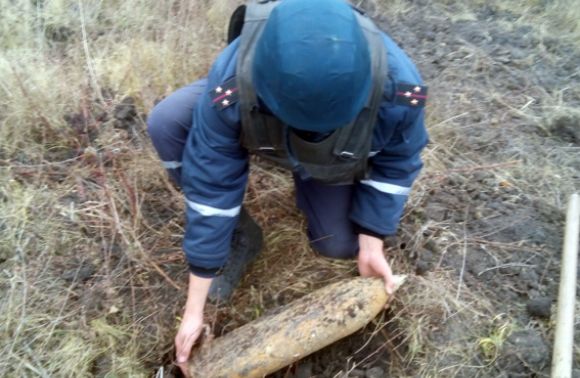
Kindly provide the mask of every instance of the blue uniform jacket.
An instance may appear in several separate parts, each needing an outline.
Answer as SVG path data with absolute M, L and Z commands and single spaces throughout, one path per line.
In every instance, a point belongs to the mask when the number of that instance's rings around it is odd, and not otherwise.
M 241 129 L 239 103 L 218 111 L 213 105 L 208 91 L 221 85 L 235 75 L 239 38 L 223 50 L 213 65 L 208 76 L 207 94 L 203 95 L 194 111 L 192 127 L 184 151 L 182 166 L 182 185 L 187 205 L 187 221 L 183 247 L 191 270 L 195 275 L 211 277 L 225 264 L 230 250 L 230 244 L 245 192 L 248 174 L 248 152 L 240 145 L 240 133 Z M 369 158 L 371 171 L 369 179 L 356 183 L 349 219 L 364 228 L 382 235 L 391 235 L 395 233 L 410 189 L 422 166 L 420 152 L 429 140 L 424 124 L 424 109 L 415 107 L 395 104 L 398 83 L 422 84 L 421 77 L 411 60 L 387 35 L 382 34 L 388 54 L 388 64 L 389 74 L 373 137 L 372 148 Z

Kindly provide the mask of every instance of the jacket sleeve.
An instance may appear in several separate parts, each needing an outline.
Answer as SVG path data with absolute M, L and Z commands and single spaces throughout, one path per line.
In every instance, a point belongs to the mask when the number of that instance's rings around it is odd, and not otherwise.
M 403 114 L 395 124 L 395 128 L 391 137 L 375 155 L 369 158 L 371 168 L 370 177 L 356 184 L 351 208 L 350 219 L 361 228 L 371 231 L 365 233 L 384 236 L 395 234 L 408 196 L 414 181 L 418 175 L 423 165 L 420 155 L 422 150 L 428 142 L 428 138 L 424 123 L 424 110 L 409 109 L 402 112 L 398 106 L 397 113 Z M 383 121 L 379 121 L 379 126 L 385 126 L 385 119 L 390 119 L 388 114 L 383 117 Z
M 217 110 L 211 106 L 209 96 L 204 95 L 193 117 L 193 123 L 183 155 L 182 185 L 186 203 L 186 226 L 183 247 L 190 269 L 196 275 L 208 277 L 214 276 L 225 263 L 229 254 L 231 241 L 234 229 L 237 223 L 247 181 L 248 171 L 248 163 L 247 152 L 239 144 L 239 127 L 232 127 L 217 114 Z
M 186 226 L 183 247 L 191 272 L 198 276 L 207 277 L 215 276 L 220 268 L 224 265 L 229 254 L 231 241 L 234 229 L 237 223 L 248 177 L 248 159 L 247 152 L 239 143 L 239 109 L 237 105 L 223 110 L 216 110 L 207 91 L 218 85 L 220 75 L 210 72 L 208 79 L 208 89 L 201 99 L 193 115 L 193 122 L 183 154 L 182 185 L 186 203 Z

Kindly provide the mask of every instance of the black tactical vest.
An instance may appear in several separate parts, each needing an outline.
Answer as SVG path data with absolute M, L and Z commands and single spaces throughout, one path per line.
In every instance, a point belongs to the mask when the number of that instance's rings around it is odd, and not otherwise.
M 243 14 L 243 24 L 238 55 L 236 79 L 239 97 L 242 126 L 241 143 L 251 153 L 255 153 L 275 162 L 296 172 L 304 179 L 311 178 L 329 184 L 349 184 L 365 178 L 368 172 L 367 160 L 371 147 L 374 126 L 377 122 L 377 116 L 383 93 L 383 88 L 387 73 L 387 56 L 380 32 L 371 20 L 357 10 L 353 9 L 368 42 L 371 56 L 372 88 L 365 106 L 353 122 L 334 131 L 322 140 L 317 142 L 308 141 L 297 135 L 296 131 L 284 124 L 275 117 L 261 110 L 252 82 L 252 66 L 256 43 L 262 32 L 269 15 L 278 2 L 274 1 L 264 2 L 250 3 L 237 10 L 233 15 L 229 31 L 229 40 L 239 32 L 240 23 L 233 22 L 235 17 L 239 18 Z

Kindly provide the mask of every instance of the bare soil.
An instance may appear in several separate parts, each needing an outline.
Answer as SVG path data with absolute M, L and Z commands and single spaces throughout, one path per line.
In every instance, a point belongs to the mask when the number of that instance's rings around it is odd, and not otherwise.
M 481 352 L 473 353 L 469 362 L 460 351 L 444 353 L 432 349 L 431 363 L 436 370 L 425 369 L 409 361 L 403 367 L 391 362 L 409 354 L 404 336 L 394 340 L 389 332 L 375 335 L 368 341 L 375 325 L 314 355 L 274 377 L 374 377 L 424 374 L 428 371 L 437 371 L 440 376 L 494 376 L 517 377 L 548 376 L 551 357 L 552 332 L 548 323 L 557 295 L 565 212 L 542 196 L 541 188 L 520 187 L 503 172 L 512 165 L 522 167 L 533 163 L 534 154 L 548 155 L 553 147 L 571 147 L 572 154 L 566 164 L 574 171 L 577 186 L 580 163 L 579 143 L 580 119 L 577 114 L 558 114 L 549 118 L 542 113 L 542 98 L 566 88 L 568 103 L 574 107 L 580 104 L 578 63 L 580 54 L 577 46 L 541 34 L 533 25 L 518 24 L 518 15 L 483 4 L 464 20 L 452 20 L 449 14 L 461 14 L 460 5 L 444 6 L 418 1 L 403 15 L 394 18 L 373 8 L 382 27 L 417 63 L 430 90 L 431 108 L 437 115 L 462 114 L 462 119 L 450 140 L 461 154 L 456 160 L 471 159 L 474 169 L 452 169 L 439 173 L 426 169 L 420 181 L 427 189 L 423 196 L 412 203 L 404 217 L 396 248 L 391 249 L 391 254 L 415 267 L 415 273 L 428 279 L 439 271 L 447 271 L 451 280 L 466 286 L 476 297 L 491 303 L 484 316 L 488 321 L 463 320 L 461 325 L 451 321 L 422 330 L 422 337 L 440 348 L 462 345 L 466 348 L 472 348 L 467 329 L 488 326 L 502 318 L 509 318 L 513 331 L 506 338 L 492 361 Z M 524 104 L 533 96 L 535 100 L 530 113 L 525 115 L 511 110 Z M 402 298 L 386 315 L 387 319 L 406 304 Z M 575 376 L 579 376 L 580 360 L 576 351 Z M 396 331 L 398 327 L 396 320 L 384 329 Z M 531 116 L 545 119 L 541 122 L 530 122 Z M 449 235 L 458 235 L 462 240 L 453 241 Z M 538 50 L 552 53 L 538 54 Z
M 365 0 L 361 4 L 416 62 L 429 89 L 428 124 L 432 142 L 425 151 L 426 166 L 410 199 L 397 237 L 387 239 L 389 257 L 396 273 L 411 275 L 390 308 L 364 329 L 270 376 L 275 377 L 356 377 L 375 378 L 388 376 L 523 377 L 547 377 L 549 372 L 566 198 L 569 193 L 580 188 L 580 115 L 576 110 L 580 105 L 580 48 L 571 40 L 559 37 L 508 9 L 483 2 L 478 6 L 419 0 L 405 5 L 405 10 L 390 13 L 386 5 Z M 104 90 L 99 97 L 65 118 L 69 128 L 52 139 L 70 141 L 48 150 L 43 167 L 32 165 L 27 156 L 10 157 L 11 175 L 22 186 L 45 184 L 51 190 L 75 175 L 76 186 L 52 205 L 55 209 L 82 208 L 80 219 L 73 219 L 62 210 L 55 219 L 83 233 L 83 241 L 57 251 L 49 263 L 30 261 L 30 271 L 46 272 L 68 294 L 62 307 L 74 309 L 74 319 L 62 326 L 69 330 L 103 318 L 111 326 L 132 323 L 144 347 L 138 358 L 153 375 L 164 365 L 164 377 L 180 375 L 173 365 L 173 338 L 185 298 L 186 266 L 179 246 L 183 232 L 183 206 L 179 192 L 161 175 L 138 177 L 139 165 L 131 160 L 134 153 L 149 148 L 137 99 L 128 97 L 110 112 L 105 103 L 114 97 L 113 91 Z M 264 230 L 265 250 L 242 282 L 231 303 L 207 306 L 207 318 L 216 337 L 333 281 L 357 274 L 355 262 L 333 262 L 314 255 L 307 245 L 302 215 L 295 209 L 290 174 L 255 159 L 245 204 Z M 136 234 L 125 240 L 112 231 L 124 226 L 110 214 L 121 214 L 123 219 L 143 218 Z M 93 363 L 92 376 L 110 375 L 111 357 L 103 352 Z M 0 266 L 8 269 L 13 252 L 0 248 Z M 580 377 L 580 346 L 575 344 L 574 376 Z M 525 12 L 541 14 L 547 5 L 541 2 Z M 54 214 L 55 210 L 39 208 L 32 215 Z M 51 140 L 50 130 L 36 135 L 39 140 Z M 40 231 L 29 240 L 34 243 L 43 238 Z M 54 39 L 63 38 L 65 31 L 56 30 Z M 0 149 L 2 164 L 10 158 Z M 114 203 L 123 203 L 123 208 L 114 209 Z M 92 216 L 101 209 L 106 216 Z
M 464 17 L 450 17 L 464 12 L 460 5 L 446 5 L 417 0 L 405 13 L 391 16 L 374 3 L 363 3 L 381 26 L 414 59 L 430 89 L 430 128 L 436 143 L 441 144 L 441 133 L 451 144 L 443 169 L 428 164 L 417 185 L 420 194 L 411 199 L 397 238 L 388 239 L 389 253 L 399 271 L 412 274 L 408 289 L 402 291 L 390 310 L 363 330 L 271 376 L 300 378 L 313 377 L 455 376 L 462 377 L 548 377 L 551 356 L 552 326 L 549 319 L 556 299 L 564 218 L 563 205 L 541 195 L 547 184 L 540 180 L 537 187 L 525 187 L 529 166 L 536 163 L 536 157 L 559 159 L 554 149 L 571 147 L 572 155 L 561 163 L 572 172 L 580 167 L 580 117 L 573 113 L 544 112 L 557 91 L 565 91 L 568 106 L 580 106 L 577 63 L 580 59 L 577 46 L 541 33 L 537 27 L 519 22 L 517 14 L 484 4 Z M 288 256 L 279 256 L 303 242 L 293 238 L 280 240 L 280 217 L 294 219 L 295 232 L 302 232 L 303 220 L 293 205 L 292 189 L 264 195 L 290 176 L 258 160 L 259 169 L 252 172 L 247 204 L 265 230 L 268 245 L 264 259 L 246 278 L 232 304 L 212 307 L 214 335 L 218 336 L 340 276 L 312 264 L 302 273 L 305 289 L 276 291 L 269 279 L 278 273 L 271 263 L 288 267 Z M 428 281 L 442 278 L 453 295 L 468 301 L 451 313 L 444 298 L 436 305 L 414 298 L 422 287 L 431 289 Z M 171 221 L 180 210 L 146 203 L 143 211 L 153 224 Z M 156 251 L 155 259 L 169 253 L 162 269 L 186 274 L 180 261 L 175 261 L 176 250 Z M 356 274 L 353 264 L 342 266 L 342 277 Z M 179 315 L 174 298 L 167 298 L 173 309 L 164 315 Z M 162 294 L 164 285 L 159 278 L 153 287 Z M 167 363 L 171 362 L 173 352 L 168 344 Z M 580 369 L 580 360 L 576 351 L 575 369 Z M 577 171 L 572 185 L 577 187 L 579 177 Z M 413 329 L 409 320 L 419 320 Z M 435 129 L 445 124 L 445 132 Z M 278 209 L 271 212 L 263 211 L 270 207 Z M 275 178 L 264 172 L 275 172 Z

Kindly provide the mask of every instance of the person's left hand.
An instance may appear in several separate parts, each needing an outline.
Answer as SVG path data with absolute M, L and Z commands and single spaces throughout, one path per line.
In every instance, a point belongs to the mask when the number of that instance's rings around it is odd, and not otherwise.
M 383 251 L 384 243 L 381 239 L 369 235 L 359 234 L 359 244 L 358 267 L 360 275 L 364 277 L 382 277 L 385 283 L 385 288 L 388 295 L 392 295 L 395 289 L 395 283 L 391 268 L 384 255 Z

